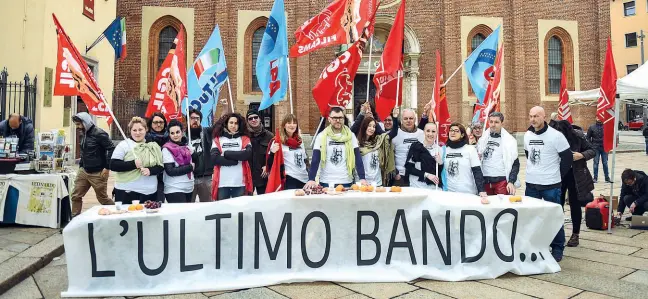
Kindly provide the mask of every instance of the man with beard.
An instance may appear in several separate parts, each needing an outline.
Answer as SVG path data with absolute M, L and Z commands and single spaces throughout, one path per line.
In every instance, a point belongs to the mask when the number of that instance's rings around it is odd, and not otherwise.
M 91 187 L 94 189 L 98 201 L 103 205 L 114 205 L 113 201 L 108 197 L 107 190 L 107 182 L 109 174 L 109 164 L 110 158 L 115 147 L 108 135 L 105 131 L 99 128 L 93 123 L 92 118 L 87 112 L 82 112 L 77 114 L 72 118 L 77 130 L 82 134 L 80 142 L 80 161 L 79 168 L 75 182 L 75 187 L 71 196 L 73 217 L 81 213 L 83 204 L 82 199 Z
M 394 179 L 393 185 L 400 186 L 408 186 L 409 184 L 405 175 L 406 171 L 405 166 L 407 155 L 411 144 L 418 142 L 424 143 L 425 135 L 423 131 L 416 126 L 417 117 L 415 112 L 411 109 L 405 109 L 402 113 L 402 121 L 397 134 L 392 140 L 395 150 L 395 165 L 398 172 Z
M 257 194 L 264 194 L 266 189 L 268 173 L 266 169 L 266 154 L 268 151 L 269 144 L 274 137 L 273 133 L 265 129 L 261 121 L 258 111 L 255 109 L 250 109 L 246 114 L 248 130 L 249 129 L 253 153 L 251 163 L 251 168 L 253 184 L 256 189 Z
M 212 201 L 211 196 L 212 187 L 211 186 L 213 170 L 214 167 L 210 157 L 212 129 L 208 127 L 204 129 L 201 125 L 203 114 L 198 110 L 191 108 L 189 112 L 190 135 L 191 139 L 189 143 L 192 150 L 192 161 L 194 164 L 194 187 L 191 202 L 195 202 L 197 196 L 201 202 L 207 202 Z

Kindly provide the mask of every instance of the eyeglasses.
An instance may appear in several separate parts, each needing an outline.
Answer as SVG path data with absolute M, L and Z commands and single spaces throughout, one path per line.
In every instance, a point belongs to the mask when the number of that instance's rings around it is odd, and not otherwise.
M 403 120 L 415 120 L 415 118 L 413 117 L 404 117 Z
M 249 118 L 248 116 L 248 121 L 258 120 L 259 118 L 259 116 L 250 116 Z
M 161 125 L 165 124 L 164 123 L 164 121 L 153 121 L 152 124 Z
M 458 133 L 462 132 L 458 129 L 452 129 L 448 131 L 451 133 Z
M 190 117 L 191 120 L 195 120 L 200 121 L 200 117 L 198 116 L 194 117 Z
M 343 121 L 344 117 L 342 116 L 338 116 L 340 117 L 331 117 L 330 116 L 331 120 L 336 121 Z

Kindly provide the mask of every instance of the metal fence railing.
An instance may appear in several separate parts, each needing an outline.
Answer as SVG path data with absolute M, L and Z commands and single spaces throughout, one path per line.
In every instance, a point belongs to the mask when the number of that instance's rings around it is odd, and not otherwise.
M 12 113 L 19 113 L 19 114 L 29 118 L 34 122 L 34 126 L 36 126 L 36 107 L 37 85 L 37 77 L 34 77 L 32 81 L 28 74 L 25 74 L 22 82 L 12 82 L 8 81 L 8 77 L 9 73 L 5 67 L 0 73 L 0 120 L 7 119 L 8 115 Z

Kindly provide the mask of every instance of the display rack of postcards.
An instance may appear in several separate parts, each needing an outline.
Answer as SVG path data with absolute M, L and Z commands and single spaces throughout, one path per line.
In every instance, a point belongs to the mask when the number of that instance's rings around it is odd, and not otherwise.
M 35 162 L 37 171 L 50 173 L 63 171 L 66 165 L 69 165 L 69 156 L 70 146 L 65 143 L 66 139 L 65 132 L 64 130 L 45 132 L 38 133 L 37 146 L 37 158 Z
M 11 136 L 7 137 L 0 137 L 0 158 L 15 158 L 17 157 L 17 153 L 18 139 L 16 136 Z

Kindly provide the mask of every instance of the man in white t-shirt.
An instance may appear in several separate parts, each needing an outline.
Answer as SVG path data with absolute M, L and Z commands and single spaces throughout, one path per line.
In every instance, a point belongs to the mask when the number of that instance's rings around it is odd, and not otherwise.
M 405 109 L 402 113 L 402 120 L 401 125 L 398 129 L 398 134 L 392 140 L 395 150 L 395 166 L 398 173 L 395 177 L 393 185 L 400 186 L 408 186 L 409 184 L 407 179 L 405 165 L 410 146 L 416 142 L 424 143 L 425 136 L 424 132 L 416 126 L 417 116 L 415 112 L 411 109 Z
M 317 135 L 313 149 L 311 168 L 309 175 L 309 181 L 304 188 L 311 188 L 316 186 L 315 178 L 319 169 L 320 173 L 319 183 L 324 187 L 342 185 L 346 187 L 350 187 L 354 179 L 354 170 L 356 171 L 361 183 L 366 184 L 364 168 L 356 137 L 347 126 L 344 125 L 344 111 L 339 107 L 332 107 L 329 114 L 329 119 L 330 125 L 319 134 Z
M 484 176 L 485 190 L 488 195 L 506 194 L 515 195 L 516 189 L 515 183 L 517 182 L 520 166 L 518 155 L 517 140 L 503 128 L 504 116 L 501 112 L 493 112 L 488 116 L 489 127 L 484 133 L 477 143 L 477 148 L 481 161 L 481 168 Z
M 561 204 L 561 186 L 562 178 L 569 170 L 573 161 L 573 156 L 568 143 L 563 134 L 548 126 L 545 120 L 545 112 L 542 107 L 536 106 L 531 109 L 529 114 L 530 126 L 524 136 L 524 148 L 527 159 L 526 176 L 526 186 L 525 195 L 552 202 L 557 204 Z M 551 243 L 552 255 L 556 261 L 561 262 L 565 243 L 565 238 L 564 227 L 562 227 Z

